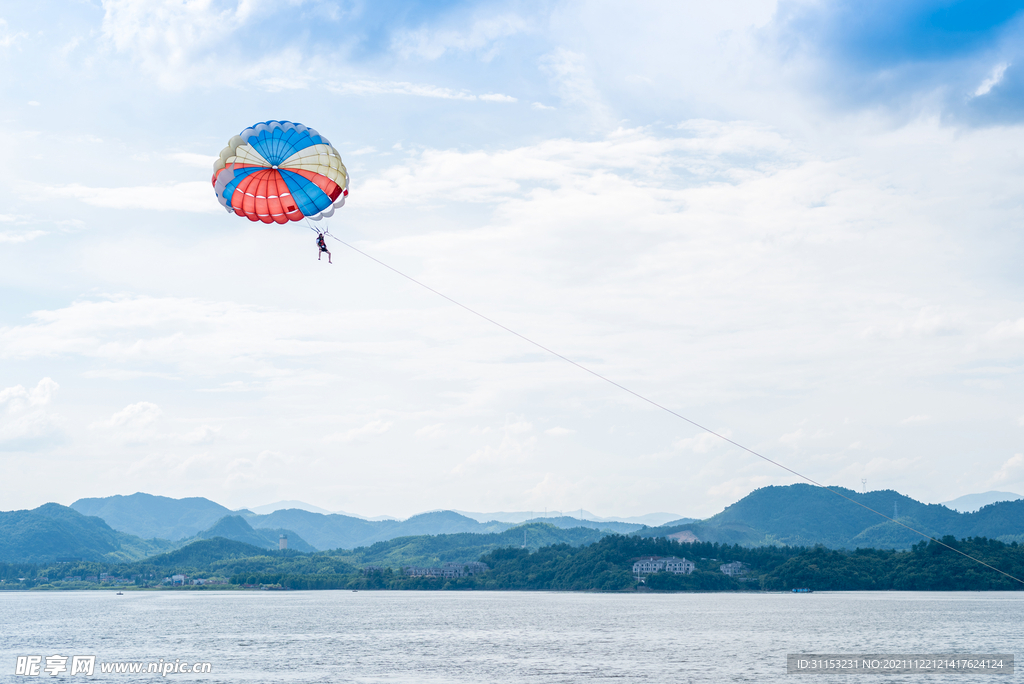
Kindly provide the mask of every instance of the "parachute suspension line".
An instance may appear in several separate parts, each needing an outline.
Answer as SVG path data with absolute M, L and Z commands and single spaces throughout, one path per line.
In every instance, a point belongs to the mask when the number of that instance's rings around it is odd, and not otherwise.
M 327 235 L 352 250 L 402 277 L 495 326 L 605 382 L 655 407 L 764 461 L 784 470 L 809 483 L 844 499 L 862 508 L 902 527 L 926 539 L 934 542 L 964 557 L 1024 585 L 1024 579 L 1020 579 L 904 523 L 851 498 L 741 444 L 581 364 L 539 343 L 410 276 L 347 242 L 331 234 Z

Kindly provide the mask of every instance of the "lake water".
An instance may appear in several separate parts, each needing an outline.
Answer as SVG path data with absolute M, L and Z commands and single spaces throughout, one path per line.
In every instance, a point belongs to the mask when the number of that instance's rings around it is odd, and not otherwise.
M 280 592 L 257 591 L 133 592 L 0 592 L 0 681 L 87 681 L 81 675 L 14 676 L 17 655 L 97 655 L 94 680 L 160 680 L 160 675 L 102 674 L 98 663 L 116 661 L 205 661 L 212 664 L 211 674 L 169 674 L 173 681 L 236 682 L 543 683 L 624 682 L 757 682 L 785 680 L 816 684 L 880 680 L 881 675 L 786 675 L 786 653 L 1008 653 L 1018 655 L 1024 636 L 1024 593 L 837 592 L 806 594 L 593 594 L 573 593 L 360 591 Z M 885 681 L 1024 681 L 1024 675 L 885 675 Z

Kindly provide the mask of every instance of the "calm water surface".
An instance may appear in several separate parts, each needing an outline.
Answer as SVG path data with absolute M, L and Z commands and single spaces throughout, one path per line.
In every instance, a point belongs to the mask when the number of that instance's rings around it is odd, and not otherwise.
M 632 595 L 507 592 L 264 592 L 125 592 L 0 592 L 0 681 L 86 681 L 80 676 L 15 677 L 16 655 L 97 655 L 97 661 L 211 661 L 212 675 L 168 675 L 170 680 L 216 682 L 432 683 L 735 682 L 791 681 L 811 683 L 880 681 L 881 675 L 786 675 L 786 653 L 1015 653 L 1020 675 L 885 675 L 885 681 L 1023 682 L 1024 593 L 837 592 L 808 594 L 638 594 Z M 98 665 L 93 680 L 161 680 L 160 676 L 100 674 Z

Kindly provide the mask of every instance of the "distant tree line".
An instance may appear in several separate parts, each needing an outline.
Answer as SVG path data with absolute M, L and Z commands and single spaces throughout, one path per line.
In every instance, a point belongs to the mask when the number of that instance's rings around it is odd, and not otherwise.
M 1024 584 L 1012 578 L 1024 579 L 1024 547 L 1015 542 L 1008 544 L 982 537 L 959 540 L 947 535 L 940 544 L 933 541 L 919 542 L 909 551 L 900 552 L 888 550 L 861 549 L 851 552 L 814 548 L 792 558 L 761 578 L 761 587 L 770 590 L 786 589 L 798 586 L 822 590 L 921 590 L 938 591 L 1023 590 Z M 972 557 L 995 568 L 991 569 L 962 554 Z
M 452 579 L 406 575 L 400 567 L 359 568 L 351 562 L 361 552 L 363 558 L 393 557 L 397 549 L 415 547 L 416 559 L 430 553 L 430 537 L 409 538 L 353 552 L 321 552 L 271 551 L 221 538 L 206 540 L 140 562 L 115 564 L 78 561 L 48 564 L 0 564 L 0 589 L 82 588 L 68 579 L 107 573 L 146 586 L 159 585 L 164 576 L 220 577 L 237 587 L 245 585 L 287 589 L 530 590 L 591 591 L 634 591 L 638 586 L 631 567 L 637 558 L 647 556 L 680 556 L 696 562 L 696 570 L 687 576 L 662 572 L 644 577 L 643 589 L 653 591 L 718 591 L 785 590 L 802 587 L 819 590 L 1022 590 L 1024 585 L 1011 577 L 1024 578 L 1024 546 L 982 538 L 921 542 L 907 551 L 868 549 L 837 551 L 822 547 L 746 546 L 714 543 L 679 543 L 663 538 L 611 535 L 587 545 L 553 544 L 533 550 L 512 546 L 492 549 L 477 557 L 490 569 L 477 575 Z M 747 573 L 740 580 L 720 572 L 721 564 L 736 561 L 744 562 Z M 433 558 L 457 555 L 451 536 L 439 540 Z M 975 558 L 1006 574 L 986 567 L 962 554 Z

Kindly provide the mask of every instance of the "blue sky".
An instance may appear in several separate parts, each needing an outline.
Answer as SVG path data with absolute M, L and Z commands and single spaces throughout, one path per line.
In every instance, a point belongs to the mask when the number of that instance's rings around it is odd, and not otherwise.
M 933 105 L 945 119 L 955 119 L 958 125 L 984 125 L 1019 122 L 1024 114 L 1021 69 L 1019 65 L 1024 27 L 1024 4 L 1017 2 L 934 2 L 916 1 L 896 4 L 870 1 L 813 4 L 789 3 L 780 4 L 777 36 L 782 50 L 789 55 L 806 56 L 817 62 L 814 87 L 840 107 L 856 109 L 872 106 L 903 110 L 905 116 L 920 116 L 921 99 L 936 99 Z
M 645 3 L 629 13 L 613 2 L 479 3 L 192 2 L 113 0 L 19 5 L 0 13 L 0 135 L 9 160 L 0 169 L 0 446 L 8 475 L 0 485 L 3 510 L 139 491 L 172 496 L 205 496 L 236 508 L 295 498 L 332 510 L 404 516 L 425 510 L 590 510 L 605 516 L 661 511 L 710 516 L 756 487 L 793 482 L 790 476 L 691 429 L 484 324 L 339 245 L 333 267 L 319 262 L 307 228 L 257 226 L 222 211 L 209 184 L 212 160 L 232 135 L 260 120 L 287 119 L 315 127 L 338 148 L 352 175 L 350 200 L 329 225 L 364 250 L 561 352 L 822 482 L 895 489 L 928 502 L 974 491 L 1024 491 L 1024 307 L 1021 274 L 1024 2 L 825 2 Z

